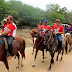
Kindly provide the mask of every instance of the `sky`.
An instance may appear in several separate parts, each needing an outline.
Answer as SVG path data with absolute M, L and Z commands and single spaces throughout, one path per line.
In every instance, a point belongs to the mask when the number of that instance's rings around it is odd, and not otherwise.
M 49 4 L 59 4 L 60 7 L 65 7 L 69 10 L 72 10 L 72 0 L 19 0 L 17 1 L 21 1 L 25 4 L 31 5 L 32 6 L 42 8 L 40 9 L 45 10 L 46 9 L 46 5 Z M 7 1 L 9 0 L 5 0 Z

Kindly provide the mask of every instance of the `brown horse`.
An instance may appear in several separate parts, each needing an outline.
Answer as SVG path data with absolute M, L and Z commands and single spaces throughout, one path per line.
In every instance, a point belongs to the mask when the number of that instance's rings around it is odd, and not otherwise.
M 13 40 L 13 45 L 12 49 L 13 47 L 12 56 L 16 55 L 18 58 L 18 68 L 20 64 L 20 56 L 18 52 L 19 50 L 22 56 L 21 66 L 23 67 L 22 61 L 23 63 L 23 56 L 25 59 L 25 41 L 22 37 L 18 36 L 16 36 L 14 42 Z M 8 70 L 8 72 L 9 72 L 9 68 L 7 58 L 6 57 L 7 53 L 7 49 L 5 48 L 6 44 L 5 46 L 5 41 L 2 41 L 5 39 L 1 38 L 0 39 L 0 61 L 3 61 L 5 65 Z M 3 42 L 4 42 L 4 43 L 3 44 Z
M 60 53 L 59 45 L 57 39 L 56 35 L 51 31 L 48 30 L 45 32 L 44 43 L 46 47 L 46 50 L 50 52 L 51 58 L 49 69 L 50 71 L 52 66 L 50 66 L 54 63 L 54 59 L 53 59 L 56 51 L 57 52 L 58 51 L 57 59 L 56 59 L 58 62 L 58 56 Z M 63 52 L 64 52 L 63 50 L 62 55 L 60 60 L 62 60 Z
M 39 50 L 42 51 L 43 55 L 43 57 L 42 64 L 44 61 L 44 49 L 46 49 L 46 46 L 42 43 L 44 43 L 44 36 L 43 36 L 40 34 L 36 32 L 35 31 L 34 37 L 36 37 L 35 44 L 34 43 L 34 48 L 36 48 L 36 52 L 33 64 L 32 63 L 32 67 L 35 67 L 35 62 L 37 54 Z

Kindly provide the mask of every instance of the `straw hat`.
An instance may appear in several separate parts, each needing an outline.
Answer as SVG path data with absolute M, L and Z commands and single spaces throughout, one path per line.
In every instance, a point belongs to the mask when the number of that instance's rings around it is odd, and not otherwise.
M 61 23 L 59 19 L 58 19 L 56 19 L 55 22 L 59 22 L 60 25 Z
M 56 19 L 55 22 L 60 22 L 60 20 L 58 19 Z

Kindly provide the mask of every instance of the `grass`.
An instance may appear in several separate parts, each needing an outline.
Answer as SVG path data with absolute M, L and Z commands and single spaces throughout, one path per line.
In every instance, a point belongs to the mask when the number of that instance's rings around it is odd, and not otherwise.
M 32 46 L 33 44 L 32 37 L 29 32 L 30 32 L 30 29 L 23 30 L 19 29 L 17 31 L 17 35 L 19 35 L 23 37 L 25 39 L 26 43 L 26 47 Z

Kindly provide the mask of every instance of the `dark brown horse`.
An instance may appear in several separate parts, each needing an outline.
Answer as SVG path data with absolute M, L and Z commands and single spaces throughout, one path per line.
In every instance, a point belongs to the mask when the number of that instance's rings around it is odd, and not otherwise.
M 56 35 L 51 31 L 48 30 L 45 32 L 44 43 L 46 47 L 46 50 L 50 52 L 51 58 L 49 69 L 50 70 L 51 70 L 51 66 L 54 62 L 54 58 L 53 60 L 55 53 L 56 52 L 58 51 L 57 59 L 56 59 L 58 62 L 58 55 L 60 54 L 60 50 L 59 46 Z M 60 60 L 62 60 L 63 52 L 64 52 L 63 50 L 62 55 Z
M 20 36 L 16 36 L 14 41 L 13 41 L 13 51 L 12 51 L 12 56 L 16 55 L 18 57 L 18 68 L 20 64 L 20 56 L 19 54 L 18 51 L 20 51 L 21 54 L 22 55 L 22 61 L 21 61 L 21 65 L 23 67 L 23 65 L 22 62 L 23 62 L 23 56 L 25 58 L 25 40 L 21 37 Z M 7 55 L 7 49 L 5 48 L 7 46 L 5 45 L 5 40 L 3 38 L 0 38 L 0 61 L 3 61 L 7 69 L 8 69 L 8 72 L 9 72 L 9 66 L 8 66 L 8 61 L 7 61 L 6 55 Z M 3 41 L 4 40 L 4 41 Z M 4 42 L 4 43 L 3 43 Z

